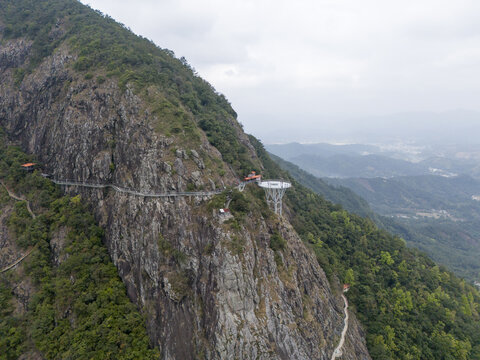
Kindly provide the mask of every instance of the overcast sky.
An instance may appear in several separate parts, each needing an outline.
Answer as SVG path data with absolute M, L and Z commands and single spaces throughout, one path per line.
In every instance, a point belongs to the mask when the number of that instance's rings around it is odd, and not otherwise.
M 164 48 L 172 49 L 178 57 L 184 56 L 197 71 L 231 102 L 246 130 L 269 142 L 293 140 L 323 141 L 350 124 L 353 119 L 407 112 L 429 111 L 440 112 L 455 109 L 480 110 L 480 0 L 298 0 L 294 1 L 270 0 L 81 0 L 86 4 L 107 14 Z M 291 129 L 313 129 L 308 139 Z

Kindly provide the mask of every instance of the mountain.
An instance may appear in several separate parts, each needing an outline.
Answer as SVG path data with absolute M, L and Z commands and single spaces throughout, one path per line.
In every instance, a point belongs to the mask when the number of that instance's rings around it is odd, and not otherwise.
M 114 352 L 103 353 L 102 328 L 117 323 L 129 313 L 115 311 L 109 316 L 93 317 L 84 328 L 74 312 L 93 309 L 99 301 L 109 307 L 122 300 L 107 288 L 99 298 L 77 297 L 75 309 L 63 302 L 62 291 L 76 284 L 73 263 L 58 264 L 56 225 L 66 222 L 69 202 L 84 209 L 85 213 L 74 213 L 72 224 L 82 232 L 69 231 L 67 252 L 81 256 L 81 262 L 99 263 L 100 237 L 124 285 L 124 293 L 143 316 L 150 349 L 143 346 L 140 351 L 160 354 L 161 359 L 257 359 L 331 359 L 344 329 L 344 303 L 341 296 L 343 282 L 350 282 L 348 328 L 341 356 L 346 359 L 478 359 L 480 355 L 479 291 L 416 251 L 406 248 L 404 241 L 376 228 L 370 220 L 353 215 L 305 188 L 274 163 L 258 140 L 244 133 L 228 100 L 195 74 L 186 61 L 134 34 L 113 20 L 72 0 L 5 0 L 0 3 L 0 125 L 5 133 L 6 155 L 21 147 L 39 169 L 31 175 L 21 171 L 21 162 L 8 160 L 9 171 L 1 177 L 16 194 L 29 198 L 36 211 L 38 202 L 49 206 L 53 217 L 47 228 L 26 223 L 28 242 L 22 242 L 23 224 L 9 214 L 5 220 L 12 232 L 2 232 L 14 251 L 29 245 L 45 248 L 42 268 L 53 269 L 55 284 L 40 281 L 32 299 L 25 298 L 25 307 L 37 313 L 42 336 L 29 330 L 12 335 L 2 346 L 10 351 L 14 341 L 29 345 L 10 356 L 28 358 L 30 349 L 42 358 L 115 358 Z M 251 183 L 241 193 L 236 187 L 238 180 L 253 169 L 267 178 L 284 178 L 293 182 L 284 199 L 284 217 L 276 215 L 265 200 L 264 190 Z M 35 282 L 32 273 L 13 267 L 0 277 L 7 303 L 23 299 L 6 277 L 17 277 L 20 282 Z M 35 182 L 41 180 L 44 187 L 66 192 L 65 207 L 48 202 L 43 192 L 35 192 Z M 11 306 L 1 330 L 19 324 L 22 310 Z M 82 339 L 93 334 L 102 334 L 84 357 Z M 82 235 L 91 240 L 99 253 L 82 252 Z M 76 334 L 70 341 L 79 348 L 71 353 L 58 334 Z M 83 286 L 96 288 L 97 284 L 87 278 Z M 1 268 L 9 265 L 12 257 L 1 259 Z M 44 303 L 39 303 L 37 294 L 47 294 Z M 127 356 L 123 343 L 117 344 L 121 354 Z M 104 230 L 102 236 L 95 231 L 95 223 Z M 218 211 L 230 204 L 227 216 Z M 125 334 L 132 330 L 125 325 L 121 329 Z M 136 327 L 139 340 L 144 330 Z M 100 257 L 107 267 L 109 259 Z
M 332 179 L 326 181 L 348 187 L 372 204 L 375 211 L 388 215 L 395 215 L 399 213 L 407 215 L 414 215 L 419 212 L 434 209 L 450 210 L 450 217 L 466 220 L 480 217 L 480 203 L 471 197 L 480 195 L 480 182 L 468 176 L 445 177 L 428 175 L 425 176 L 402 176 L 389 179 L 377 178 L 370 179 L 366 178 Z
M 355 144 L 335 145 L 326 143 L 310 144 L 289 143 L 285 144 L 267 144 L 266 149 L 270 152 L 284 159 L 290 159 L 302 155 L 315 155 L 325 157 L 336 155 L 354 155 L 375 154 L 379 154 L 382 150 L 378 147 L 373 145 Z
M 296 164 L 310 173 L 319 177 L 387 177 L 407 175 L 420 175 L 432 173 L 430 167 L 426 162 L 419 162 L 415 163 L 408 160 L 411 156 L 418 157 L 418 154 L 413 150 L 408 148 L 404 149 L 381 148 L 377 146 L 357 144 L 345 145 L 319 144 L 307 144 L 289 143 L 291 144 L 273 145 L 267 145 L 267 150 L 280 157 Z
M 334 155 L 326 158 L 313 155 L 301 155 L 290 159 L 290 160 L 313 174 L 320 177 L 337 177 L 341 178 L 348 177 L 387 177 L 407 175 L 414 175 L 429 174 L 428 169 L 419 164 L 412 163 L 408 161 L 395 159 L 380 155 Z
M 278 218 L 268 207 L 262 190 L 249 187 L 243 194 L 233 189 L 239 178 L 252 170 L 261 171 L 263 166 L 249 138 L 244 134 L 228 101 L 194 73 L 185 61 L 176 59 L 173 53 L 133 34 L 123 26 L 73 0 L 17 0 L 0 2 L 2 29 L 0 55 L 0 121 L 10 144 L 15 144 L 34 155 L 43 172 L 53 179 L 79 183 L 117 186 L 106 188 L 70 186 L 63 190 L 89 205 L 98 223 L 104 230 L 104 243 L 131 300 L 143 314 L 150 345 L 158 350 L 162 359 L 279 358 L 330 359 L 343 328 L 343 306 L 338 283 L 332 288 L 314 255 L 302 241 L 286 219 Z M 369 359 L 362 330 L 353 313 L 343 352 L 348 359 Z M 145 197 L 135 193 L 158 194 L 221 190 L 226 188 L 232 191 L 230 207 L 234 217 L 228 221 L 218 214 L 227 202 L 228 190 L 215 196 Z M 62 314 L 50 313 L 54 326 L 44 328 L 50 338 L 62 331 L 57 324 L 76 330 L 77 323 L 60 321 Z M 69 358 L 61 346 L 42 356 L 49 358 Z M 27 333 L 26 341 L 44 349 Z M 98 351 L 89 357 L 103 358 Z M 132 194 L 115 189 L 132 189 Z M 103 323 L 91 325 L 94 330 Z
M 301 169 L 297 166 L 271 154 L 275 162 L 284 169 L 290 172 L 297 181 L 336 204 L 340 204 L 347 210 L 363 217 L 368 217 L 379 227 L 405 239 L 409 245 L 424 251 L 435 260 L 451 269 L 458 275 L 472 281 L 478 281 L 480 270 L 478 259 L 478 202 L 471 196 L 479 191 L 479 182 L 467 176 L 448 178 L 436 176 L 402 177 L 387 179 L 380 178 L 368 179 L 344 179 L 318 178 Z M 462 217 L 461 221 L 454 216 Z M 417 212 L 424 215 L 418 217 Z M 438 214 L 438 219 L 433 218 Z
M 478 221 L 480 214 L 480 202 L 474 199 L 480 192 L 480 181 L 468 176 L 447 177 L 427 175 L 429 176 L 398 177 L 387 179 L 376 178 L 372 179 L 361 178 L 353 179 L 326 179 L 330 183 L 347 187 L 366 200 L 373 210 L 379 214 L 390 217 L 410 231 L 400 231 L 399 233 L 414 246 L 425 251 L 436 260 L 454 270 L 458 274 L 470 280 L 479 280 L 480 264 L 478 260 L 480 253 L 480 225 Z
M 447 299 L 457 298 L 458 305 L 462 302 L 467 303 L 469 295 L 461 295 L 457 292 L 464 286 L 471 287 L 448 271 L 445 267 L 436 265 L 425 255 L 415 250 L 407 248 L 404 240 L 377 229 L 370 220 L 349 214 L 338 205 L 329 204 L 319 196 L 315 196 L 297 183 L 289 174 L 277 170 L 274 177 L 290 179 L 294 185 L 286 201 L 292 211 L 290 215 L 292 224 L 306 242 L 310 243 L 324 269 L 329 275 L 342 274 L 346 282 L 355 284 L 349 292 L 350 304 L 355 304 L 357 316 L 367 328 L 367 344 L 373 359 L 405 359 L 415 357 L 433 359 L 444 358 L 447 353 L 455 352 L 454 358 L 478 359 L 480 347 L 466 343 L 453 345 L 445 330 L 451 327 L 444 325 L 451 307 L 447 311 Z M 274 168 L 273 160 L 263 151 L 262 160 L 267 169 Z M 459 325 L 465 333 L 476 338 L 476 329 L 470 325 Z M 386 228 L 393 229 L 397 233 L 405 228 L 387 220 Z M 472 324 L 471 312 L 467 310 L 464 314 L 468 323 Z M 454 346 L 460 345 L 456 350 L 444 348 L 447 343 Z M 461 318 L 456 318 L 454 327 L 464 322 Z M 333 193 L 345 191 L 343 187 L 336 187 Z M 473 299 L 478 294 L 478 290 L 473 290 Z M 388 344 L 389 337 L 395 340 Z M 316 185 L 310 177 L 310 184 Z M 460 285 L 451 287 L 448 283 Z M 439 313 L 442 320 L 436 318 Z
M 333 186 L 326 181 L 314 176 L 290 162 L 286 161 L 275 155 L 269 154 L 272 160 L 283 169 L 289 172 L 294 179 L 303 185 L 335 204 L 341 204 L 347 211 L 352 212 L 362 217 L 367 217 L 374 220 L 377 216 L 370 207 L 367 201 L 359 196 L 347 187 L 341 186 Z
M 158 351 L 149 348 L 149 342 L 143 316 L 127 297 L 125 285 L 121 281 L 102 241 L 103 232 L 79 197 L 62 196 L 58 188 L 37 173 L 26 173 L 19 165 L 34 159 L 14 147 L 6 148 L 4 135 L 0 135 L 0 233 L 0 351 L 1 359 L 31 359 L 58 358 L 58 353 L 63 358 L 80 358 L 99 357 L 105 359 L 157 359 Z M 15 264 L 19 253 L 27 256 L 13 269 L 7 270 L 6 264 Z M 27 199 L 20 201 L 14 197 Z

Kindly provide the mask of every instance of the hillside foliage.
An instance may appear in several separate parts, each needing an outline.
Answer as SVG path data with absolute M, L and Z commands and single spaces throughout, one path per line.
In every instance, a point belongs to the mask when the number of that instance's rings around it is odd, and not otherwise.
M 9 198 L 4 188 L 0 188 L 0 213 L 8 206 L 14 208 L 8 219 L 9 230 L 23 254 L 31 245 L 37 247 L 22 263 L 23 270 L 19 273 L 15 268 L 0 275 L 0 359 L 16 359 L 22 354 L 37 350 L 47 359 L 153 359 L 158 357 L 157 351 L 150 349 L 143 317 L 127 297 L 126 290 L 102 242 L 103 233 L 79 197 L 61 196 L 58 188 L 37 173 L 28 174 L 20 168 L 20 164 L 32 159 L 16 148 L 3 146 L 0 150 L 0 178 L 16 193 L 26 197 L 37 215 L 34 220 L 27 212 L 25 202 L 16 202 Z M 15 284 L 32 282 L 32 297 L 24 313 L 16 311 L 13 300 Z M 63 249 L 53 250 L 63 236 Z
M 1 149 L 0 174 L 15 191 L 28 197 L 39 215 L 34 221 L 29 217 L 23 204 L 17 203 L 9 223 L 20 247 L 38 246 L 38 250 L 25 262 L 26 275 L 32 278 L 37 291 L 27 312 L 20 316 L 11 306 L 13 278 L 3 277 L 0 288 L 0 356 L 10 359 L 34 346 L 49 358 L 96 358 L 135 359 L 156 357 L 155 351 L 149 349 L 143 319 L 130 302 L 102 243 L 102 234 L 80 199 L 60 196 L 55 186 L 37 174 L 27 175 L 19 170 L 19 164 L 29 159 L 16 148 Z M 351 214 L 300 185 L 270 159 L 259 141 L 250 137 L 263 164 L 262 174 L 267 177 L 289 179 L 294 185 L 287 193 L 285 214 L 304 241 L 312 250 L 334 286 L 339 285 L 338 280 L 350 282 L 352 286 L 348 295 L 353 309 L 366 329 L 369 350 L 374 360 L 393 359 L 480 359 L 480 295 L 474 288 L 419 253 L 406 247 L 404 241 L 376 228 L 371 221 Z M 15 71 L 15 82 L 19 85 L 48 56 L 61 46 L 67 46 L 77 57 L 71 69 L 82 79 L 100 83 L 107 78 L 115 79 L 124 90 L 130 88 L 148 101 L 155 115 L 168 119 L 165 136 L 193 136 L 199 127 L 203 130 L 211 143 L 219 149 L 224 159 L 241 175 L 259 166 L 250 158 L 249 151 L 240 139 L 240 127 L 235 119 L 236 115 L 225 98 L 199 77 L 183 59 L 176 59 L 171 51 L 159 48 L 147 39 L 139 38 L 107 16 L 92 10 L 73 0 L 2 0 L 0 4 L 1 42 L 21 37 L 32 40 L 32 53 L 28 63 Z M 262 190 L 233 195 L 232 208 L 236 219 L 253 214 L 272 213 L 258 205 L 264 203 Z M 48 244 L 61 228 L 66 230 L 65 258 L 57 264 Z M 268 246 L 279 253 L 287 244 L 276 234 Z M 241 253 L 241 237 L 232 252 Z M 3 191 L 0 196 L 2 202 L 10 201 Z M 247 201 L 256 196 L 259 202 Z
M 377 228 L 372 221 L 347 212 L 339 205 L 334 205 L 301 185 L 272 161 L 258 140 L 251 138 L 265 167 L 264 174 L 270 177 L 289 179 L 294 185 L 287 193 L 285 202 L 289 210 L 287 215 L 295 229 L 304 241 L 314 251 L 319 262 L 335 286 L 337 280 L 348 282 L 352 285 L 347 295 L 354 311 L 367 331 L 367 344 L 373 359 L 426 359 L 430 360 L 447 359 L 480 359 L 480 294 L 475 288 L 442 267 L 437 265 L 425 255 L 416 250 L 408 248 L 403 240 Z
M 464 176 L 451 179 L 438 176 L 419 176 L 385 179 L 381 178 L 369 179 L 362 178 L 350 179 L 321 179 L 278 157 L 270 154 L 272 158 L 281 168 L 287 171 L 300 183 L 328 200 L 341 205 L 347 210 L 363 217 L 368 217 L 380 228 L 405 239 L 408 245 L 424 251 L 437 262 L 444 265 L 461 277 L 471 281 L 480 280 L 480 265 L 478 261 L 479 246 L 477 240 L 480 235 L 478 227 L 478 202 L 472 200 L 470 194 L 477 193 L 479 188 L 476 180 Z M 445 209 L 457 220 L 442 216 L 437 219 L 417 216 L 418 209 Z M 370 207 L 369 203 L 374 207 L 375 213 Z M 410 185 L 406 190 L 404 184 Z M 403 217 L 395 216 L 402 213 Z
M 225 97 L 219 93 L 206 81 L 202 79 L 183 57 L 178 60 L 172 50 L 158 48 L 151 40 L 137 36 L 124 26 L 98 11 L 95 11 L 75 0 L 1 0 L 0 5 L 0 33 L 4 41 L 22 37 L 33 42 L 28 64 L 15 70 L 16 80 L 18 84 L 48 56 L 62 46 L 67 46 L 76 57 L 72 70 L 87 80 L 103 83 L 106 78 L 116 79 L 123 90 L 129 87 L 146 100 L 152 113 L 160 120 L 153 126 L 167 136 L 185 137 L 190 141 L 198 141 L 198 127 L 205 132 L 210 142 L 220 150 L 226 162 L 230 164 L 239 175 L 247 173 L 255 166 L 239 138 L 241 127 L 236 120 L 237 115 Z
M 480 216 L 480 203 L 472 199 L 472 195 L 480 193 L 480 181 L 465 175 L 449 177 L 430 175 L 422 176 L 406 176 L 383 179 L 378 178 L 370 179 L 336 179 L 331 181 L 347 187 L 365 199 L 377 213 L 390 218 L 393 231 L 400 235 L 412 245 L 426 252 L 435 260 L 451 269 L 461 276 L 472 281 L 480 279 L 480 264 L 478 260 L 480 253 L 480 224 L 478 220 Z

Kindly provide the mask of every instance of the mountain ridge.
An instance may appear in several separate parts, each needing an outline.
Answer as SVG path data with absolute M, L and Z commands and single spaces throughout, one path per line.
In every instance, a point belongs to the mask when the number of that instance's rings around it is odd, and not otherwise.
M 351 312 L 343 355 L 348 360 L 376 358 L 439 358 L 442 353 L 462 359 L 479 357 L 478 294 L 474 289 L 424 257 L 405 248 L 403 241 L 378 230 L 370 221 L 351 215 L 298 184 L 272 162 L 260 141 L 244 133 L 227 101 L 168 50 L 157 49 L 145 39 L 138 39 L 119 24 L 72 1 L 6 0 L 0 4 L 0 14 L 7 30 L 2 32 L 0 55 L 0 96 L 0 123 L 9 139 L 36 156 L 45 171 L 58 179 L 115 183 L 138 190 L 175 191 L 227 188 L 226 192 L 207 199 L 200 197 L 157 200 L 121 194 L 109 190 L 68 187 L 64 190 L 88 203 L 105 234 L 104 242 L 130 297 L 146 317 L 146 327 L 151 345 L 159 350 L 162 359 L 183 358 L 308 358 L 329 359 L 343 330 L 341 282 L 351 280 Z M 232 188 L 241 176 L 255 169 L 266 177 L 291 179 L 293 186 L 285 196 L 285 218 L 278 218 L 268 206 L 262 189 L 250 185 L 241 193 Z M 232 219 L 223 219 L 219 212 L 229 197 Z M 36 11 L 26 14 L 22 11 L 29 6 Z M 355 313 L 365 326 L 365 332 L 356 319 Z
M 105 230 L 105 244 L 131 299 L 146 317 L 146 326 L 151 345 L 158 349 L 162 358 L 309 358 L 328 359 L 336 344 L 335 337 L 343 328 L 342 300 L 335 296 L 319 264 L 285 219 L 278 219 L 267 206 L 263 190 L 249 187 L 243 194 L 232 190 L 240 175 L 263 168 L 254 148 L 236 120 L 236 115 L 224 98 L 169 51 L 158 49 L 144 39 L 139 39 L 111 20 L 72 1 L 31 1 L 2 2 L 0 13 L 8 31 L 1 40 L 0 58 L 6 59 L 0 69 L 0 123 L 9 139 L 36 156 L 44 171 L 54 178 L 117 184 L 140 191 L 160 192 L 229 189 L 233 191 L 230 207 L 235 218 L 225 222 L 217 211 L 225 205 L 227 193 L 206 197 L 152 199 L 101 189 L 66 187 L 66 193 L 80 196 L 90 205 L 100 226 Z M 354 319 L 343 350 L 348 359 L 370 359 L 360 325 Z M 45 21 L 35 30 L 21 26 L 22 7 L 32 6 L 33 24 L 46 8 Z M 53 48 L 42 51 L 45 41 L 52 36 L 59 40 Z M 281 243 L 275 246 L 272 238 Z

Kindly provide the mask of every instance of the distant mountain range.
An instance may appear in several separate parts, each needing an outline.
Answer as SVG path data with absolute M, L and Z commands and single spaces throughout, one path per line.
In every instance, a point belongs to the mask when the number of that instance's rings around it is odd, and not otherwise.
M 268 151 L 284 159 L 295 163 L 315 176 L 340 178 L 359 177 L 371 178 L 378 177 L 388 178 L 398 176 L 437 175 L 448 177 L 464 174 L 480 179 L 480 146 L 463 144 L 458 146 L 452 145 L 423 146 L 398 143 L 374 145 L 358 144 L 337 145 L 324 143 L 312 144 L 290 143 L 286 144 L 275 144 L 265 145 Z
M 321 177 L 336 177 L 340 178 L 353 177 L 388 177 L 408 175 L 422 175 L 430 173 L 429 168 L 421 164 L 417 164 L 402 160 L 394 159 L 379 155 L 356 155 L 340 154 L 327 157 L 323 157 L 316 155 L 300 155 L 289 159 L 291 161 L 315 175 Z
M 348 210 L 364 217 L 369 217 L 379 226 L 404 238 L 408 244 L 424 251 L 437 261 L 449 267 L 458 274 L 470 280 L 480 280 L 480 181 L 468 175 L 453 176 L 446 170 L 461 169 L 458 161 L 439 157 L 432 166 L 428 166 L 428 160 L 416 163 L 391 158 L 381 155 L 359 155 L 358 152 L 376 147 L 357 145 L 342 146 L 325 144 L 308 145 L 296 144 L 267 147 L 285 155 L 293 154 L 291 160 L 295 165 L 276 156 L 273 159 L 283 168 L 289 171 L 298 181 L 334 203 L 340 204 Z M 304 150 L 319 152 L 325 149 L 324 157 L 317 154 L 300 154 Z M 337 174 L 337 178 L 328 177 L 324 174 Z M 442 169 L 437 168 L 442 164 L 450 165 Z
M 344 155 L 355 155 L 376 154 L 380 154 L 382 150 L 380 147 L 373 145 L 355 144 L 337 145 L 325 143 L 307 144 L 303 144 L 295 142 L 284 144 L 274 144 L 266 145 L 267 150 L 284 159 L 288 159 L 302 155 L 308 154 L 309 155 L 313 155 L 325 157 L 343 154 Z
M 480 181 L 465 175 L 450 178 L 430 175 L 422 176 L 404 176 L 387 179 L 381 178 L 371 178 L 325 179 L 328 183 L 347 187 L 366 200 L 376 212 L 386 215 L 396 216 L 399 214 L 407 216 L 414 216 L 418 213 L 436 209 L 449 211 L 449 217 L 461 220 L 475 220 L 480 219 L 480 202 L 473 199 L 480 194 Z
M 325 179 L 331 184 L 345 186 L 366 200 L 375 213 L 392 218 L 388 225 L 397 224 L 397 229 L 389 228 L 389 230 L 402 236 L 412 245 L 425 251 L 436 260 L 449 267 L 463 277 L 473 280 L 479 280 L 480 274 L 480 201 L 474 199 L 480 199 L 480 182 L 468 176 L 461 176 L 449 178 L 438 176 L 437 175 L 396 177 L 390 179 L 374 178 Z

